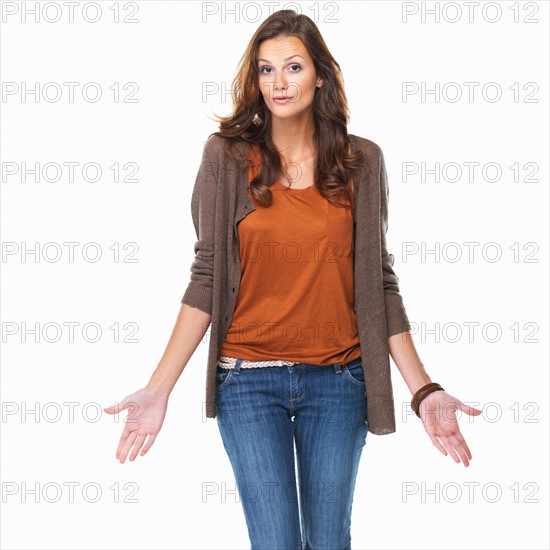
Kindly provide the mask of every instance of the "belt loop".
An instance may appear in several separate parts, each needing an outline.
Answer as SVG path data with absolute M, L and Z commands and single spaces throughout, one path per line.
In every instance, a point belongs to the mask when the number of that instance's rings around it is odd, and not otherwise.
M 340 374 L 338 373 L 342 372 L 342 368 L 341 364 L 337 363 L 333 363 L 336 374 Z
M 234 371 L 237 376 L 240 372 L 241 364 L 243 361 L 242 359 L 238 358 L 234 366 Z

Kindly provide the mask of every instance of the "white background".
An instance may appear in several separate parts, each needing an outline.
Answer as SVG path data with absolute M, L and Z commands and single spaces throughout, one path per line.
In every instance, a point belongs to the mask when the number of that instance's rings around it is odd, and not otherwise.
M 85 22 L 81 3 L 70 23 L 68 7 L 55 3 L 62 15 L 60 22 L 22 20 L 22 9 L 33 9 L 35 2 L 3 2 L 1 27 L 2 129 L 2 302 L 1 547 L 8 549 L 237 549 L 250 547 L 230 465 L 214 420 L 205 421 L 203 410 L 207 340 L 199 346 L 172 393 L 165 425 L 149 454 L 121 466 L 114 456 L 124 419 L 103 414 L 94 422 L 97 406 L 108 406 L 143 386 L 161 358 L 188 283 L 195 236 L 190 213 L 191 194 L 204 142 L 217 128 L 212 115 L 231 112 L 230 92 L 202 96 L 205 82 L 229 91 L 236 66 L 256 28 L 270 13 L 264 3 L 227 3 L 240 14 L 223 14 L 222 3 L 208 3 L 214 15 L 203 16 L 203 3 L 177 1 L 137 2 L 136 23 L 114 23 L 113 1 L 99 2 L 103 13 L 96 23 Z M 384 437 L 368 434 L 359 471 L 352 518 L 353 549 L 548 549 L 548 15 L 548 2 L 479 2 L 470 21 L 466 4 L 439 2 L 441 21 L 420 12 L 435 2 L 372 1 L 302 4 L 302 12 L 313 18 L 342 69 L 351 112 L 350 132 L 375 141 L 384 150 L 390 186 L 389 246 L 409 317 L 422 331 L 413 336 L 430 377 L 459 399 L 486 408 L 482 417 L 460 416 L 460 427 L 474 455 L 469 469 L 440 454 L 408 407 L 410 393 L 392 362 L 398 432 Z M 10 166 L 71 162 L 100 164 L 104 175 L 96 184 L 84 180 L 79 169 L 72 183 L 65 172 L 57 183 L 9 173 Z M 458 163 L 465 171 L 457 182 L 401 175 L 404 163 Z M 429 87 L 456 82 L 465 96 L 454 103 L 451 95 L 401 97 L 403 82 Z M 57 81 L 64 93 L 58 102 L 22 95 L 20 89 Z M 36 244 L 59 243 L 64 253 L 56 263 L 20 253 Z M 137 103 L 114 102 L 110 85 L 137 82 Z M 138 243 L 137 263 L 114 262 L 111 246 Z M 138 164 L 137 182 L 114 182 L 110 165 Z M 94 104 L 82 98 L 81 89 L 89 81 L 99 83 L 104 96 Z M 136 343 L 115 342 L 111 327 L 119 322 L 122 337 L 131 335 L 125 323 L 137 324 Z M 81 329 L 85 323 L 98 323 L 103 335 L 97 343 L 85 342 Z M 441 256 L 404 255 L 404 246 L 441 247 Z M 99 243 L 103 256 L 95 264 L 82 258 L 85 243 Z M 46 341 L 66 322 L 78 322 L 73 343 L 65 329 L 57 343 Z M 497 83 L 503 96 L 493 103 L 481 92 L 486 83 Z M 479 169 L 490 162 L 501 168 L 499 181 L 489 181 Z M 65 242 L 80 242 L 74 262 L 70 263 Z M 74 102 L 70 102 L 64 82 L 79 82 Z M 132 3 L 118 3 L 121 18 L 132 14 Z M 37 323 L 52 332 L 21 335 Z M 480 163 L 471 182 L 465 169 L 468 162 Z M 470 102 L 465 82 L 479 83 Z M 466 242 L 479 243 L 470 262 Z M 101 488 L 101 498 L 93 504 L 93 487 Z M 67 402 L 75 403 L 75 418 L 70 418 Z M 110 486 L 120 483 L 119 503 Z M 74 502 L 70 497 L 67 483 L 75 483 Z M 216 490 L 209 497 L 202 494 L 208 484 Z M 514 182 L 513 164 L 519 165 L 519 180 Z M 85 500 L 82 487 L 92 484 Z M 477 324 L 470 339 L 468 324 Z M 56 488 L 65 489 L 56 503 Z

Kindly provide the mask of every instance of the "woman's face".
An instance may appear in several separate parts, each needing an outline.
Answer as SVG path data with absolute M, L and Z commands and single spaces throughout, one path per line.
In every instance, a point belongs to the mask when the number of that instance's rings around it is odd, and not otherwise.
M 307 113 L 310 109 L 315 95 L 316 87 L 322 85 L 322 79 L 317 78 L 312 60 L 303 43 L 298 37 L 290 36 L 280 36 L 272 39 L 266 39 L 260 44 L 258 56 L 259 88 L 265 102 L 274 117 L 289 118 Z M 284 101 L 277 101 L 278 97 L 286 97 L 291 99 Z

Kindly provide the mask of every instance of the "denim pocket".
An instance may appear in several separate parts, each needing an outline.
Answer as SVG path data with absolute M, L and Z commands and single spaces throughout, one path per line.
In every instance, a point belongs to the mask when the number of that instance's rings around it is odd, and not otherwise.
M 234 369 L 227 369 L 218 367 L 216 373 L 216 387 L 217 391 L 219 391 L 226 387 L 230 382 L 233 376 Z
M 344 370 L 346 374 L 350 381 L 357 385 L 364 387 L 366 386 L 364 376 L 363 366 L 361 362 L 350 366 L 344 366 L 343 370 Z

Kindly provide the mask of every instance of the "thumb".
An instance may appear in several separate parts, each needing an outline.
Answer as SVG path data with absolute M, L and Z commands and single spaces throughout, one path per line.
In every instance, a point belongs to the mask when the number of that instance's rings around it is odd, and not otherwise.
M 469 415 L 473 416 L 477 416 L 482 413 L 482 410 L 476 408 L 472 406 L 467 405 L 462 402 L 458 400 L 460 410 Z
M 114 415 L 119 413 L 124 410 L 125 406 L 125 400 L 124 400 L 120 403 L 116 403 L 110 407 L 106 407 L 102 409 L 106 412 L 106 413 Z

